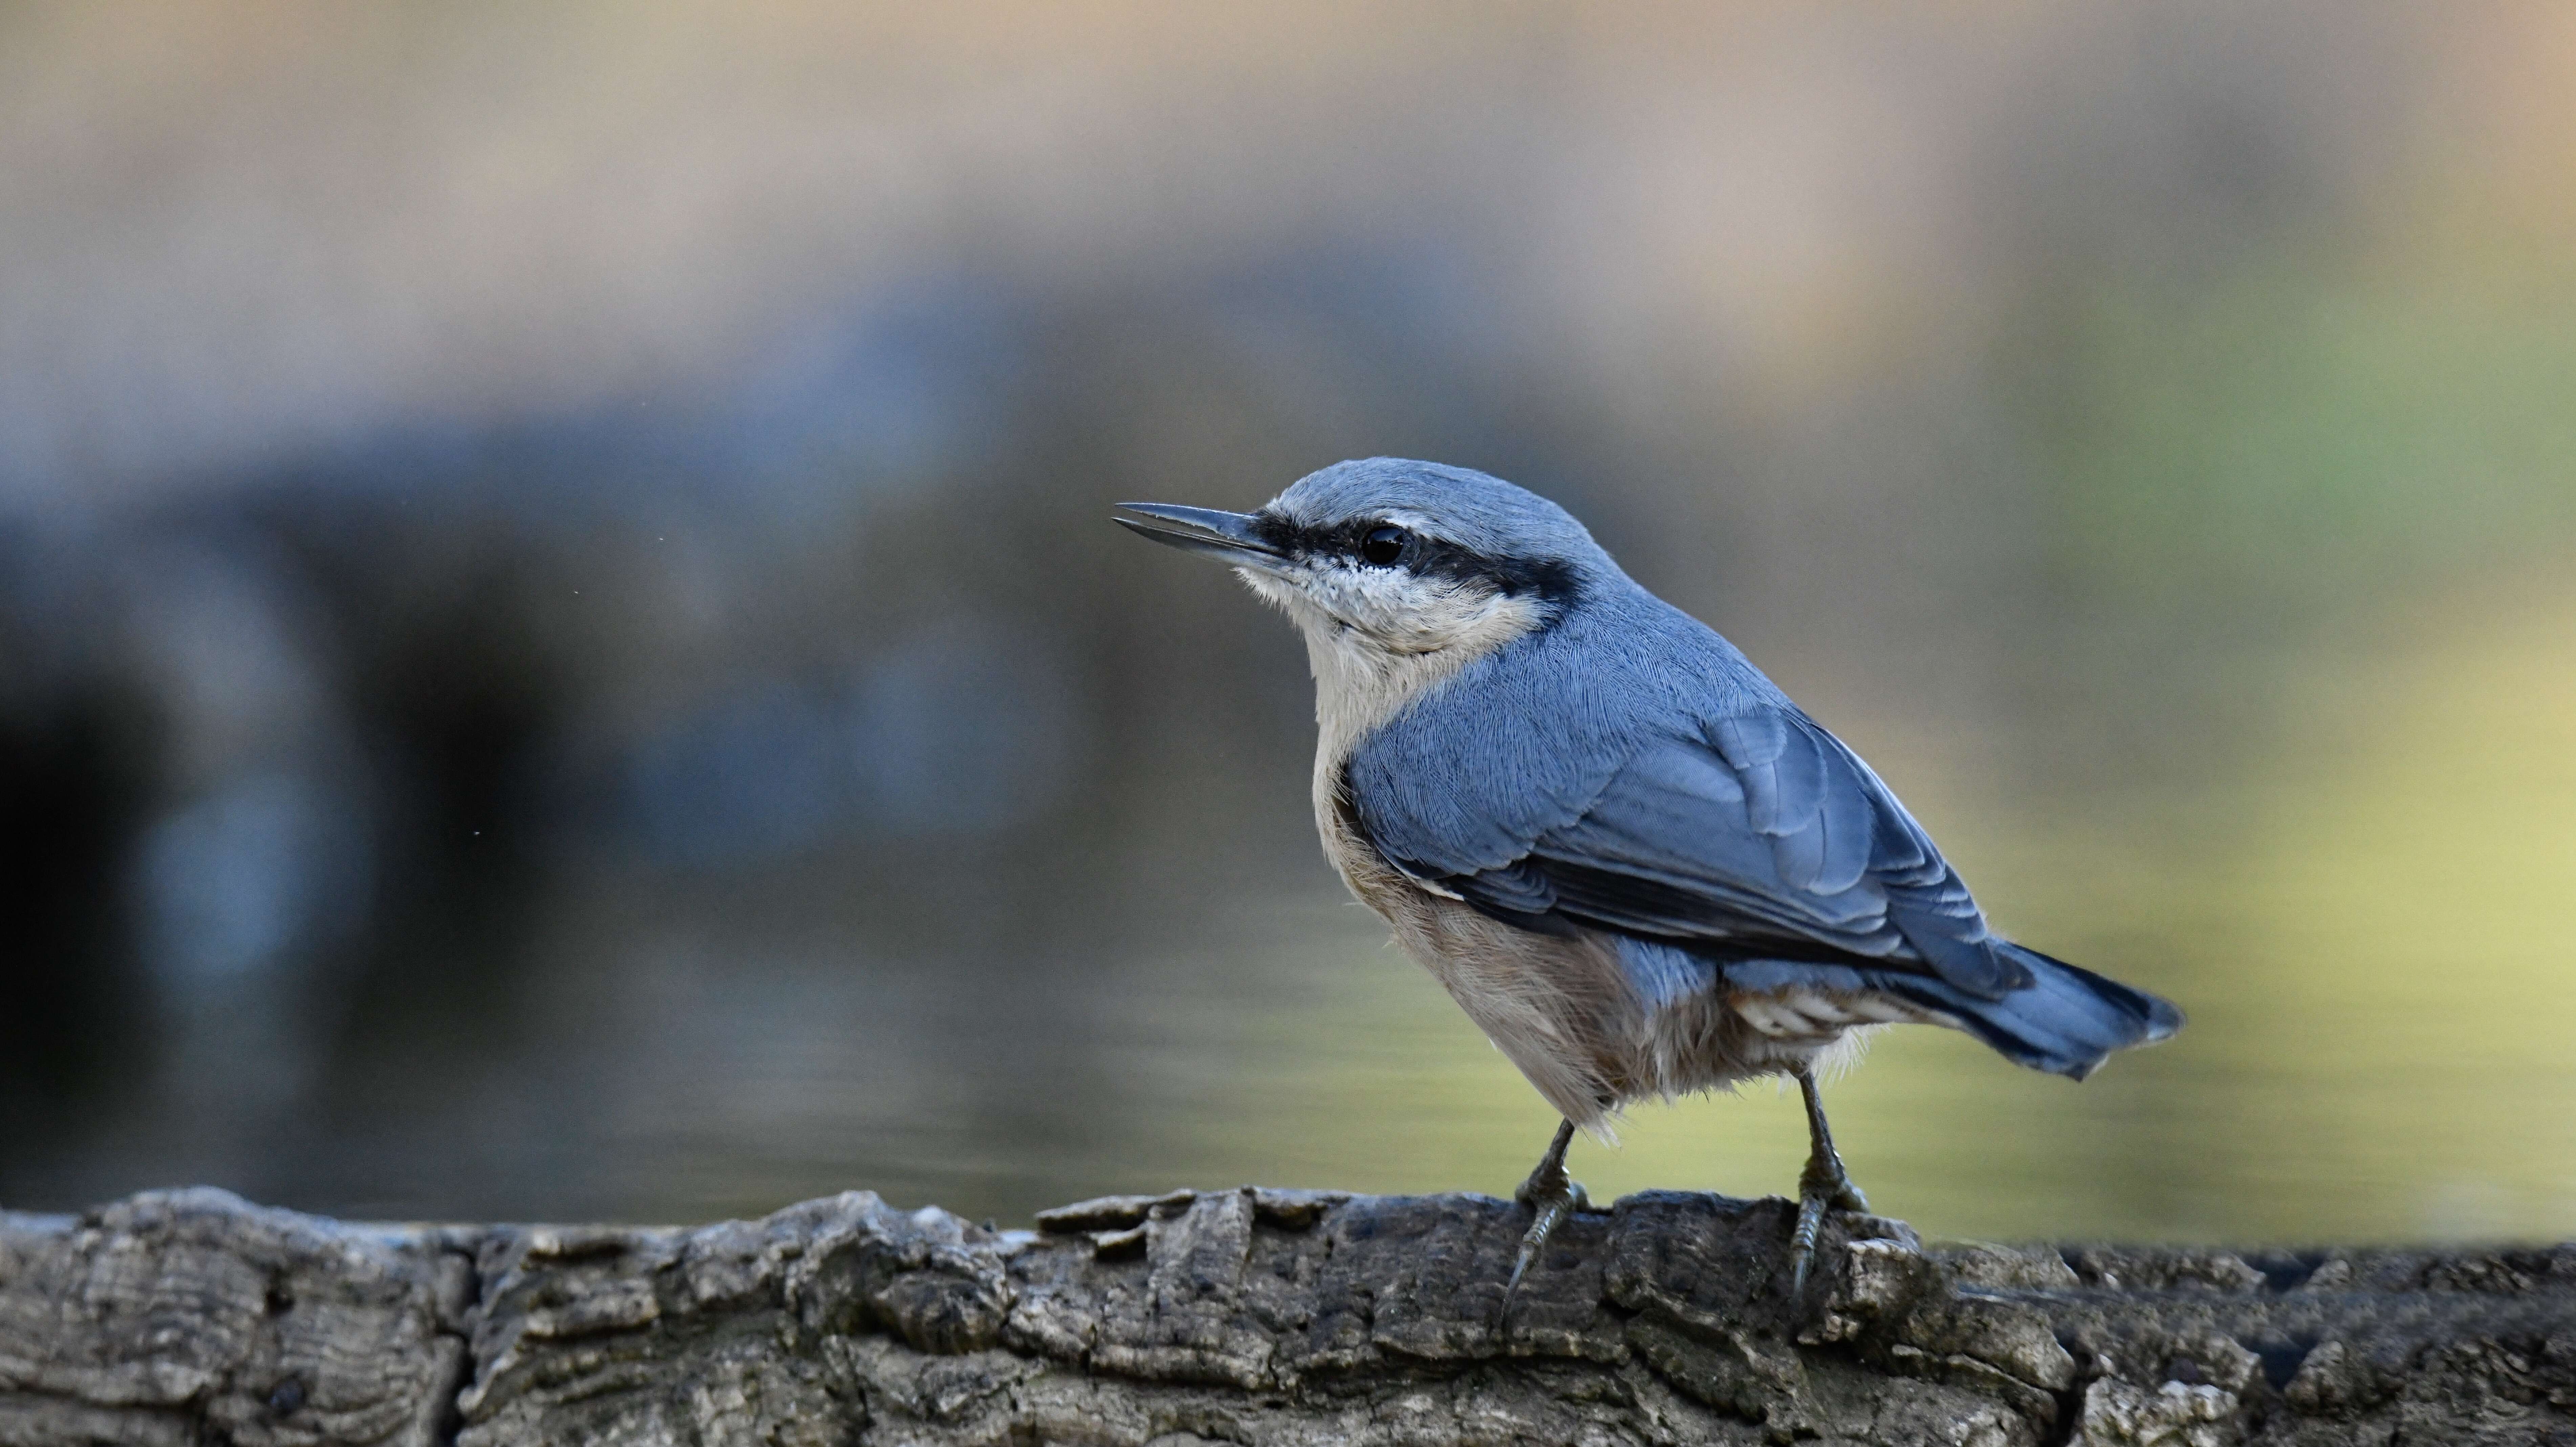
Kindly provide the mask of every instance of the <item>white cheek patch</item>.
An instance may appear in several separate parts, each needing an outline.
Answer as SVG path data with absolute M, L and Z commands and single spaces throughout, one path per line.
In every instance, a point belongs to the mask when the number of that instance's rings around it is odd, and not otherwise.
M 1263 600 L 1285 609 L 1302 596 L 1299 590 L 1268 571 L 1247 567 L 1236 567 L 1233 572 L 1247 587 Z
M 1401 569 L 1309 564 L 1289 574 L 1242 567 L 1235 571 L 1258 596 L 1280 607 L 1307 630 L 1358 635 L 1339 639 L 1346 646 L 1396 656 L 1463 650 L 1468 659 L 1501 646 L 1546 621 L 1543 607 L 1530 599 L 1503 594 L 1488 587 L 1423 577 Z
M 1318 691 L 1319 779 L 1326 779 L 1357 742 L 1417 697 L 1458 670 L 1544 624 L 1548 616 L 1545 604 L 1475 584 L 1427 578 L 1396 568 L 1366 568 L 1337 560 L 1273 570 L 1240 567 L 1237 571 L 1257 595 L 1283 609 L 1304 634 Z
M 1471 656 L 1496 648 L 1538 625 L 1543 618 L 1538 604 L 1482 586 L 1424 577 L 1398 569 L 1335 567 L 1316 570 L 1306 580 L 1305 592 L 1313 604 L 1387 654 L 1406 655 L 1462 650 Z

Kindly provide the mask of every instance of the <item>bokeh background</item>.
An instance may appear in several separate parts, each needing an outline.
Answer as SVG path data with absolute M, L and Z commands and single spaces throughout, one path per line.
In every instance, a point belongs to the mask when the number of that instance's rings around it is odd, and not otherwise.
M 2192 1028 L 2081 1086 L 2016 1071 L 1960 1036 L 1899 1031 L 1829 1095 L 1848 1158 L 1876 1204 L 1940 1235 L 2299 1241 L 2576 1235 L 2576 11 L 2563 4 L 2050 0 L 1950 5 L 387 3 L 180 3 L 0 8 L 0 1203 L 49 1210 L 199 1180 L 307 1209 L 385 1217 L 707 1219 L 852 1186 L 1008 1220 L 1087 1193 L 1240 1182 L 1507 1192 L 1554 1124 L 1538 1100 L 1329 875 L 1307 816 L 1311 700 L 1299 645 L 1222 573 L 1108 526 L 1125 497 L 1242 507 L 1343 456 L 1419 455 L 1493 470 L 1568 503 L 1638 578 L 1724 630 L 1897 785 L 2010 931 L 2186 1004 Z M 1597 1196 L 1649 1186 L 1786 1191 L 1804 1148 L 1794 1101 L 1768 1089 L 1633 1113 L 1622 1149 L 1576 1148 Z

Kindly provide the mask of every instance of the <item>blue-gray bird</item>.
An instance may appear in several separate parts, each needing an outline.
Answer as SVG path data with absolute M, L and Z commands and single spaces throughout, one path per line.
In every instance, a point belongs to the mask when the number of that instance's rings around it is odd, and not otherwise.
M 1527 490 L 1468 469 L 1380 457 L 1313 472 L 1252 514 L 1132 503 L 1117 521 L 1149 538 L 1224 561 L 1302 630 L 1318 692 L 1313 804 L 1326 851 L 1340 875 L 1565 1120 L 1518 1196 L 1534 1210 L 1505 1299 L 1559 1222 L 1586 1203 L 1562 1162 L 1576 1128 L 1600 1129 L 1621 1104 L 1786 1074 L 1801 1088 L 1812 1136 L 1792 1239 L 1793 1291 L 1803 1289 L 1825 1211 L 1867 1209 L 1831 1142 L 1815 1073 L 1860 1032 L 1887 1023 L 1932 1023 L 1970 1032 L 2019 1065 L 2082 1079 L 2114 1050 L 2168 1038 L 2183 1022 L 2175 1005 L 2002 938 L 1922 828 L 1861 758 L 1801 710 L 1724 637 L 1634 583 L 1571 515 Z

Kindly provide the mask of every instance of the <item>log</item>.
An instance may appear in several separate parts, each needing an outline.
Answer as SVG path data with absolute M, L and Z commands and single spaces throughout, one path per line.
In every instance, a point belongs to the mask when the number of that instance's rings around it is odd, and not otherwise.
M 76 1217 L 0 1214 L 0 1443 L 15 1444 L 712 1444 L 1327 1444 L 1584 1443 L 2063 1444 L 2576 1444 L 2576 1248 L 2250 1253 L 2180 1248 L 1923 1246 L 1901 1222 L 1838 1217 L 1803 1301 L 1788 1295 L 1789 1202 L 1649 1192 L 1570 1219 L 1505 1316 L 1502 1286 L 1526 1209 L 1484 1196 L 1372 1197 L 1251 1187 L 1098 1200 L 1041 1214 L 1035 1230 L 998 1230 L 856 1192 L 700 1228 L 347 1224 L 249 1204 L 211 1188 L 145 1193 Z

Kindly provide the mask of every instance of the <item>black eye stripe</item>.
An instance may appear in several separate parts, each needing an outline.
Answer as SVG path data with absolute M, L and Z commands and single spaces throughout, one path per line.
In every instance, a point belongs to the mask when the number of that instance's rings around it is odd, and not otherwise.
M 1405 540 L 1400 558 L 1371 566 L 1399 566 L 1418 575 L 1463 583 L 1479 583 L 1511 596 L 1532 596 L 1561 605 L 1571 600 L 1578 584 L 1572 564 L 1563 561 L 1498 558 L 1374 516 L 1328 526 L 1304 525 L 1274 512 L 1256 513 L 1252 529 L 1262 542 L 1294 557 L 1335 557 L 1369 563 L 1365 549 L 1371 533 L 1389 529 L 1403 533 Z
M 1280 552 L 1293 555 L 1307 551 L 1311 545 L 1309 532 L 1282 516 L 1265 509 L 1252 515 L 1250 529 L 1259 541 Z

